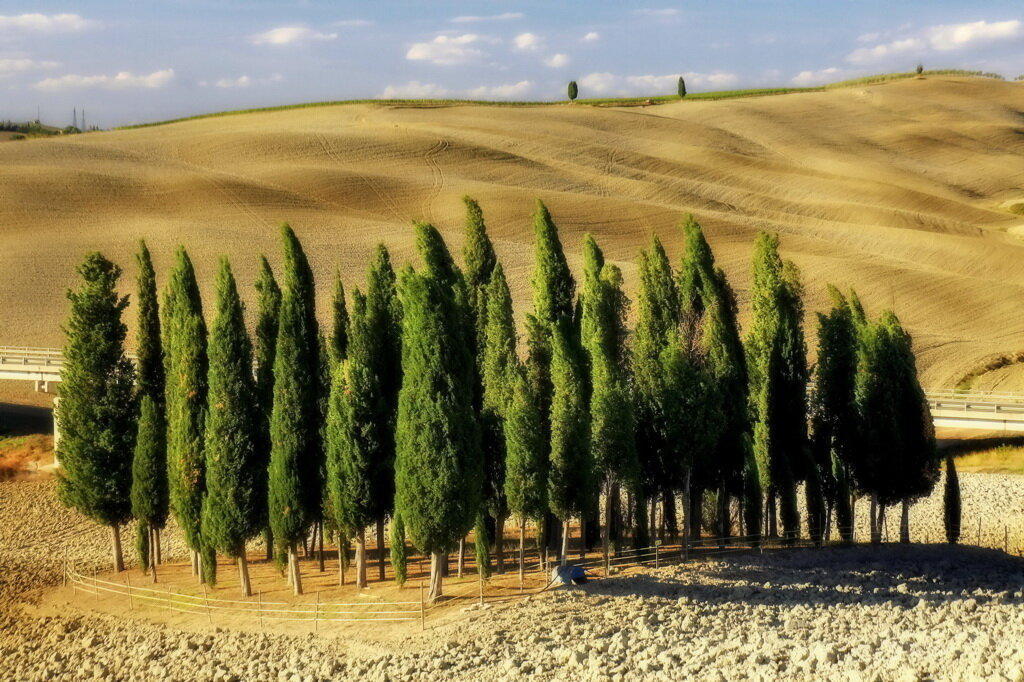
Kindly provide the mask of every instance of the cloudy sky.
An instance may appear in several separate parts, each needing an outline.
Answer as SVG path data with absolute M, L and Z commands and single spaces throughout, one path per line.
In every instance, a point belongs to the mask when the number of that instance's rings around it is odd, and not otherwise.
M 651 4 L 596 0 L 572 2 L 526 1 L 423 2 L 382 0 L 372 3 L 327 1 L 219 0 L 50 2 L 46 0 L 0 0 L 0 119 L 33 120 L 39 107 L 44 123 L 70 124 L 73 107 L 86 110 L 89 123 L 105 127 L 212 111 L 308 101 L 387 97 L 543 100 L 563 98 L 567 80 L 578 80 L 582 96 L 673 93 L 677 75 L 684 74 L 691 92 L 762 86 L 813 85 L 865 74 L 911 69 L 920 61 L 928 68 L 961 68 L 994 71 L 1012 78 L 1024 72 L 1024 6 L 1020 1 L 868 0 L 725 0 Z

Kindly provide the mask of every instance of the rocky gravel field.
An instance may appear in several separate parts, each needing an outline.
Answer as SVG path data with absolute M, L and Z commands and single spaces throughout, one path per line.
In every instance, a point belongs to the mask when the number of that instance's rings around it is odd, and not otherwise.
M 196 624 L 174 627 L 72 609 L 56 613 L 39 605 L 42 591 L 59 582 L 64 540 L 73 537 L 80 566 L 108 564 L 108 533 L 62 508 L 55 499 L 53 481 L 0 482 L 0 678 L 16 680 L 287 680 L 544 680 L 759 680 L 1024 680 L 1024 560 L 985 548 L 920 545 L 745 553 L 696 564 L 666 567 L 550 592 L 512 605 L 465 611 L 453 609 L 421 633 L 415 623 L 387 637 L 353 629 L 321 636 L 232 631 Z M 972 503 L 994 529 L 1021 515 L 1024 478 L 964 474 L 965 526 Z M 931 500 L 914 507 L 914 525 L 924 528 Z

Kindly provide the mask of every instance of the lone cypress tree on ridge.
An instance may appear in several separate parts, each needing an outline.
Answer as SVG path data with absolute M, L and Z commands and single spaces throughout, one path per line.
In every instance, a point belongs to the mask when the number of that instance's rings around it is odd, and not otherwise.
M 62 468 L 58 483 L 58 498 L 66 506 L 77 510 L 87 517 L 111 528 L 113 565 L 115 572 L 124 570 L 119 528 L 131 518 L 132 449 L 135 432 L 134 420 L 136 407 L 133 395 L 134 369 L 125 355 L 123 345 L 128 329 L 121 319 L 129 298 L 117 295 L 116 286 L 122 270 L 97 252 L 87 254 L 78 271 L 82 278 L 80 288 L 66 292 L 72 308 L 65 329 L 67 337 L 61 374 L 61 402 L 57 417 L 61 438 L 57 449 Z

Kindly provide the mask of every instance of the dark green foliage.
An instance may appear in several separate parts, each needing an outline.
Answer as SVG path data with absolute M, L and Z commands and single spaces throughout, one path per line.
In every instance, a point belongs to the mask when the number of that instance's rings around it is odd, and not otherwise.
M 684 98 L 687 93 L 684 78 L 680 76 L 677 83 L 677 93 L 680 98 Z
M 944 524 L 947 541 L 951 544 L 957 543 L 961 533 L 961 510 L 960 487 L 953 456 L 947 455 L 945 461 L 944 514 Z
M 334 293 L 332 303 L 332 334 L 330 340 L 330 361 L 337 364 L 346 358 L 349 341 L 349 315 L 347 310 L 344 286 L 339 273 L 336 277 Z
M 353 294 L 353 308 L 348 359 L 336 365 L 332 377 L 327 426 L 327 488 L 338 527 L 350 536 L 355 536 L 375 519 L 372 496 L 374 468 L 382 461 L 382 431 L 388 426 L 378 379 L 367 363 L 369 346 L 372 342 L 367 322 L 365 297 L 356 289 Z
M 547 449 L 537 426 L 540 420 L 535 398 L 522 371 L 516 373 L 512 382 L 512 396 L 505 422 L 506 473 L 504 487 L 509 511 L 521 521 L 539 518 L 547 509 L 546 489 L 548 464 L 546 455 Z
M 743 505 L 745 532 L 754 546 L 760 545 L 762 523 L 763 495 L 757 462 L 754 456 L 752 440 L 749 434 L 744 434 L 743 438 L 744 448 L 746 453 L 743 470 Z
M 396 514 L 393 518 L 391 523 L 390 550 L 390 557 L 395 579 L 398 585 L 404 585 L 407 578 L 407 557 L 406 538 L 404 526 L 400 515 Z
M 98 253 L 90 253 L 78 269 L 82 282 L 78 290 L 68 290 L 71 310 L 65 329 L 67 337 L 61 374 L 61 398 L 57 418 L 61 436 L 57 452 L 63 468 L 58 481 L 58 495 L 63 504 L 102 524 L 116 526 L 125 523 L 131 515 L 132 450 L 135 432 L 134 370 L 123 349 L 127 329 L 121 318 L 129 298 L 117 295 L 116 286 L 122 270 Z
M 641 252 L 639 258 L 639 279 L 637 293 L 637 316 L 632 345 L 632 364 L 636 427 L 636 445 L 640 479 L 645 495 L 661 490 L 663 462 L 667 455 L 669 426 L 665 412 L 666 403 L 662 394 L 664 384 L 661 378 L 661 356 L 679 322 L 679 297 L 675 279 L 665 251 L 657 237 L 653 237 L 650 248 Z
M 148 548 L 148 527 L 162 528 L 166 521 L 169 507 L 166 454 L 166 426 L 162 407 L 151 395 L 143 394 L 141 399 L 132 469 L 131 501 L 132 515 L 144 529 L 139 538 L 146 538 Z M 140 566 L 147 566 L 148 555 L 140 555 Z
M 482 211 L 476 201 L 467 196 L 463 198 L 467 210 L 465 234 L 463 250 L 464 272 L 470 306 L 473 313 L 475 334 L 475 349 L 477 354 L 482 353 L 487 315 L 487 303 L 486 290 L 497 261 L 493 246 L 487 234 Z
M 200 528 L 205 466 L 203 450 L 205 431 L 208 368 L 206 327 L 203 317 L 201 300 L 193 266 L 185 250 L 179 247 L 176 266 L 172 272 L 164 294 L 162 328 L 166 378 L 167 462 L 171 508 L 191 550 L 201 550 Z
M 849 303 L 838 290 L 830 285 L 829 290 L 833 300 L 833 309 L 827 314 L 818 313 L 818 357 L 812 393 L 811 418 L 813 432 L 812 449 L 815 463 L 820 470 L 831 470 L 833 454 L 846 466 L 855 458 L 859 416 L 855 392 L 857 364 L 857 332 Z M 829 500 L 835 499 L 834 489 L 828 489 Z M 832 478 L 830 474 L 826 479 L 827 485 Z
M 923 65 L 919 63 L 915 69 L 915 73 L 919 76 L 923 74 L 924 69 Z
M 557 325 L 553 338 L 551 372 L 553 391 L 551 410 L 551 438 L 548 479 L 548 501 L 550 511 L 562 521 L 583 512 L 591 487 L 591 464 L 589 452 L 590 429 L 588 408 L 584 396 L 585 372 L 582 351 L 568 322 Z
M 485 515 L 481 512 L 478 516 L 474 527 L 475 541 L 475 557 L 478 570 L 484 580 L 490 578 L 490 555 L 487 531 L 485 519 Z
M 778 236 L 763 233 L 758 236 L 754 257 L 754 282 L 752 292 L 753 324 L 746 344 L 750 391 L 750 411 L 754 424 L 754 450 L 761 476 L 762 487 L 769 496 L 779 495 L 782 524 L 787 538 L 797 537 L 799 526 L 795 489 L 796 480 L 804 473 L 806 458 L 806 350 L 802 332 L 802 311 L 798 273 L 792 264 L 783 262 L 778 254 Z
M 273 405 L 274 377 L 273 373 L 275 358 L 281 300 L 281 292 L 270 265 L 265 256 L 260 256 L 260 275 L 255 284 L 258 296 L 254 341 L 255 387 L 260 419 L 254 464 L 255 472 L 254 485 L 259 495 L 258 508 L 261 527 L 268 527 L 267 492 L 271 445 L 270 436 L 270 421 Z
M 208 404 L 205 447 L 206 467 L 206 494 L 203 501 L 202 530 L 204 544 L 230 557 L 238 557 L 244 550 L 245 543 L 260 530 L 262 493 L 256 487 L 262 477 L 258 472 L 259 461 L 257 447 L 260 419 L 252 370 L 252 346 L 246 330 L 242 304 L 229 262 L 222 258 L 217 283 L 217 311 L 210 328 L 208 354 L 209 359 Z
M 552 389 L 551 382 L 551 342 L 555 327 L 562 320 L 568 320 L 572 318 L 575 283 L 570 272 L 556 228 L 547 209 L 542 202 L 538 201 L 534 222 L 535 245 L 534 258 L 534 268 L 531 279 L 533 298 L 533 310 L 527 320 L 527 338 L 529 355 L 527 365 L 529 378 L 542 420 L 540 425 L 546 441 L 548 437 L 548 418 L 550 411 Z
M 836 524 L 840 537 L 843 542 L 849 543 L 853 541 L 853 527 L 854 521 L 851 500 L 851 490 L 849 468 L 833 451 L 832 458 L 832 478 L 834 482 L 834 497 L 833 502 Z
M 138 395 L 150 395 L 162 406 L 164 398 L 164 377 L 163 354 L 160 336 L 160 325 L 155 274 L 149 250 L 143 240 L 137 257 L 139 272 L 137 284 L 138 292 L 138 327 L 136 335 L 137 377 Z
M 417 244 L 425 266 L 421 272 L 403 271 L 400 288 L 403 313 L 402 330 L 402 378 L 396 432 L 396 508 L 413 543 L 423 552 L 449 553 L 472 526 L 479 508 L 482 471 L 477 425 L 472 404 L 473 388 L 472 330 L 463 280 L 436 228 L 421 223 L 417 227 Z
M 369 340 L 366 346 L 366 364 L 376 377 L 381 400 L 374 404 L 382 411 L 373 419 L 378 425 L 379 445 L 372 477 L 372 498 L 374 518 L 381 518 L 394 508 L 395 423 L 401 378 L 401 308 L 396 287 L 396 278 L 387 249 L 382 244 L 377 246 L 369 269 L 366 302 L 366 323 Z
M 569 82 L 567 89 L 567 94 L 570 101 L 574 101 L 578 96 L 578 86 L 575 80 Z
M 320 342 L 314 307 L 315 293 L 312 274 L 302 248 L 290 227 L 282 227 L 285 256 L 285 274 L 275 355 L 273 405 L 270 423 L 271 441 L 268 502 L 270 522 L 277 545 L 282 549 L 302 540 L 309 524 L 319 514 L 321 490 L 320 477 L 320 395 L 321 383 Z

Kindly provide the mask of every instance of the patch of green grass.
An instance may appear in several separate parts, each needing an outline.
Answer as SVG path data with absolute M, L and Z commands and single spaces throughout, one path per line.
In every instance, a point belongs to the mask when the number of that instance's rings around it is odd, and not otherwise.
M 879 74 L 841 81 L 829 84 L 823 87 L 829 89 L 876 84 L 919 77 L 916 72 L 903 72 L 899 73 Z M 987 78 L 999 80 L 1005 80 L 1003 76 L 999 74 L 988 72 L 953 69 L 945 70 L 926 70 L 922 72 L 921 77 L 934 76 L 954 76 Z
M 979 473 L 990 473 L 1024 475 L 1024 447 L 1017 445 L 1004 444 L 991 449 L 963 454 L 956 457 L 956 467 L 958 472 Z
M 1008 208 L 1009 212 L 1018 215 L 1024 215 L 1024 201 L 1011 204 Z
M 822 91 L 828 89 L 882 83 L 916 77 L 916 72 L 882 74 L 844 81 L 817 87 L 799 87 L 763 88 L 692 93 L 681 99 L 676 95 L 660 95 L 647 97 L 591 98 L 577 99 L 574 104 L 579 105 L 608 107 L 619 106 L 628 107 L 684 101 L 703 101 L 781 95 Z M 311 108 L 359 104 L 383 106 L 418 107 L 428 108 L 461 105 L 511 107 L 564 105 L 569 101 L 498 101 L 451 99 L 353 99 L 346 100 L 292 104 L 200 114 L 162 121 L 120 126 L 115 130 L 129 130 L 203 119 L 254 113 L 266 113 Z M 946 75 L 1003 79 L 1001 75 L 976 71 L 952 70 L 925 70 L 923 76 L 937 76 Z

